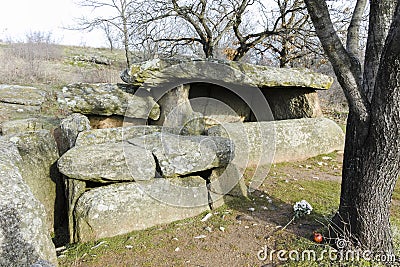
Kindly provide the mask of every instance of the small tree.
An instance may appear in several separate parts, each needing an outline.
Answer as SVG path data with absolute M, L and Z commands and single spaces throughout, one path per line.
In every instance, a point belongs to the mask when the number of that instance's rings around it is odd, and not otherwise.
M 125 52 L 126 63 L 129 68 L 130 64 L 130 39 L 133 34 L 133 29 L 130 27 L 134 24 L 130 21 L 133 17 L 133 6 L 135 2 L 134 0 L 80 0 L 79 5 L 83 7 L 88 7 L 97 10 L 110 11 L 115 14 L 108 16 L 100 15 L 93 17 L 83 17 L 78 20 L 79 27 L 72 29 L 79 30 L 93 30 L 94 28 L 98 28 L 105 30 L 107 38 L 111 38 L 111 27 L 120 32 L 122 39 L 121 41 L 124 48 Z

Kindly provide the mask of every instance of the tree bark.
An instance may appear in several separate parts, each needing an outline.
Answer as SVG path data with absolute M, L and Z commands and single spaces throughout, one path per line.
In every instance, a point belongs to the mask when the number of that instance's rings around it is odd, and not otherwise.
M 376 0 L 370 0 L 370 16 L 368 34 L 368 39 L 366 49 L 364 67 L 364 84 L 363 82 L 364 91 L 367 95 L 370 102 L 371 100 L 374 90 L 375 81 L 378 69 L 383 48 L 385 44 L 385 39 L 388 33 L 396 5 L 396 1 L 384 0 L 386 1 Z
M 372 68 L 369 64 L 365 65 L 364 76 L 361 71 L 354 57 L 354 42 L 348 40 L 350 51 L 346 50 L 338 38 L 329 18 L 329 14 L 325 1 L 321 0 L 306 0 L 306 5 L 320 40 L 334 68 L 335 72 L 349 102 L 349 109 L 342 177 L 342 184 L 340 204 L 338 213 L 332 220 L 332 229 L 339 238 L 343 238 L 364 249 L 368 249 L 377 254 L 393 254 L 390 224 L 390 205 L 394 187 L 400 173 L 400 86 L 400 5 L 397 4 L 395 19 L 387 38 L 380 33 L 378 41 L 376 32 L 367 42 L 378 42 L 367 46 L 374 50 L 366 52 L 372 54 L 379 55 L 379 59 L 375 58 L 371 61 L 380 63 Z M 385 0 L 378 5 L 380 9 L 372 12 L 386 17 L 386 21 L 378 21 L 379 27 L 375 25 L 375 30 L 386 27 L 393 17 L 389 2 L 398 2 Z M 374 23 L 375 16 L 370 15 L 370 25 Z M 367 88 L 373 84 L 372 95 Z M 372 96 L 369 102 L 368 93 Z M 379 54 L 383 51 L 382 58 Z

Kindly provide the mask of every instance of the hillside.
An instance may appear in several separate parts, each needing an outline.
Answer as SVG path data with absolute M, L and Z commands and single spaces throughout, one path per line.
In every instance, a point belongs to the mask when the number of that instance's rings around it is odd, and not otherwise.
M 38 43 L 22 43 L 4 44 L 0 44 L 0 62 L 2 66 L 0 70 L 0 83 L 5 84 L 12 84 L 42 86 L 49 88 L 52 87 L 58 87 L 69 83 L 82 82 L 120 82 L 119 73 L 125 66 L 124 55 L 122 50 L 111 50 L 104 48 L 79 47 L 75 46 L 63 46 L 54 44 Z

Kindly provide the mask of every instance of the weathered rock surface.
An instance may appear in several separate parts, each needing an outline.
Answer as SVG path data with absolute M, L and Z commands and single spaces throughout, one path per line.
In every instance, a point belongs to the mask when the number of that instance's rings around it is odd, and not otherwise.
M 321 108 L 319 102 L 318 93 L 312 89 L 304 88 L 262 88 L 261 90 L 267 100 L 275 120 L 283 120 L 305 118 L 314 118 L 323 116 Z
M 208 195 L 205 181 L 200 177 L 186 177 L 184 178 L 164 179 L 160 178 L 147 181 L 128 183 L 114 184 L 93 189 L 84 193 L 78 200 L 75 211 L 76 225 L 78 239 L 83 242 L 127 233 L 132 231 L 145 229 L 160 224 L 167 223 L 195 216 L 208 209 Z M 179 205 L 166 204 L 170 198 Z M 169 198 L 167 199 L 158 199 L 158 196 Z M 195 203 L 188 207 L 188 203 Z
M 205 129 L 203 117 L 202 113 L 194 112 L 189 100 L 189 93 L 190 85 L 180 85 L 167 92 L 157 101 L 160 106 L 161 112 L 159 120 L 154 123 L 166 127 L 175 128 L 179 128 L 183 134 L 194 135 L 199 135 L 203 133 Z
M 160 95 L 169 94 L 164 89 L 175 84 L 190 84 L 190 99 L 194 111 L 203 113 L 206 128 L 214 124 L 238 121 L 265 121 L 273 119 L 255 119 L 253 107 L 258 103 L 253 99 L 261 97 L 255 93 L 260 90 L 268 101 L 275 120 L 321 117 L 322 113 L 316 90 L 328 89 L 332 84 L 333 80 L 331 77 L 304 69 L 292 69 L 276 68 L 242 63 L 211 60 L 165 59 L 155 59 L 150 61 L 132 65 L 132 67 L 121 74 L 121 78 L 128 83 L 138 86 L 143 85 L 144 91 L 149 90 L 158 100 Z M 207 103 L 194 107 L 193 99 L 200 96 L 221 101 L 219 105 L 213 103 L 213 107 Z M 182 99 L 187 96 L 178 90 L 179 95 L 174 98 Z M 234 112 L 233 117 L 231 112 L 223 106 L 229 106 Z
M 71 111 L 84 114 L 93 114 L 110 116 L 111 115 L 120 115 L 135 118 L 147 119 L 149 118 L 155 120 L 159 118 L 160 110 L 158 105 L 151 96 L 138 95 L 134 95 L 127 93 L 122 90 L 115 84 L 93 84 L 81 83 L 79 84 L 71 84 L 63 88 L 62 92 L 58 96 L 58 102 L 67 106 Z
M 22 132 L 31 131 L 35 131 L 43 129 L 43 123 L 36 118 L 29 118 L 27 119 L 15 120 L 3 122 L 1 125 L 1 132 L 3 135 L 14 134 Z
M 245 185 L 243 173 L 233 164 L 229 164 L 226 168 L 219 168 L 213 169 L 209 178 L 210 183 L 208 185 L 210 192 L 221 196 L 226 195 L 237 196 L 241 196 L 248 197 L 247 186 Z
M 153 60 L 137 64 L 133 64 L 130 69 L 121 73 L 121 77 L 125 82 L 137 85 L 141 85 L 148 79 L 160 80 L 165 78 L 202 80 L 205 76 L 209 80 L 214 80 L 231 84 L 241 84 L 245 83 L 260 87 L 302 87 L 320 89 L 327 89 L 333 84 L 333 78 L 322 74 L 312 72 L 307 69 L 289 69 L 269 67 L 229 61 L 205 60 L 175 59 L 153 59 Z M 231 67 L 232 71 L 228 71 Z
M 87 117 L 83 115 L 78 113 L 74 113 L 69 116 L 61 121 L 60 126 L 57 130 L 59 138 L 58 142 L 59 146 L 59 151 L 60 155 L 64 155 L 67 151 L 75 146 L 76 140 L 79 133 L 89 130 L 91 128 Z M 68 224 L 69 238 L 71 243 L 76 242 L 74 224 L 73 212 L 77 199 L 85 192 L 86 184 L 84 181 L 74 180 L 67 177 L 62 177 L 64 178 L 66 201 L 66 215 L 68 219 Z
M 21 175 L 35 197 L 38 200 L 44 205 L 47 216 L 47 223 L 49 227 L 49 231 L 53 232 L 55 227 L 61 225 L 64 205 L 62 186 L 62 181 L 57 169 L 56 164 L 58 157 L 57 145 L 52 135 L 46 130 L 24 132 L 13 135 L 8 135 L 6 138 L 15 144 L 22 159 L 18 164 Z
M 3 122 L 15 119 L 16 118 L 20 119 L 24 119 L 33 117 L 37 116 L 40 112 L 41 108 L 40 106 L 28 106 L 24 105 L 12 104 L 0 102 L 0 122 Z
M 10 142 L 5 142 L 4 139 L 0 139 L 0 266 L 29 266 L 42 260 L 50 262 L 57 266 L 57 260 L 54 245 L 51 240 L 46 222 L 46 213 L 44 207 L 34 196 L 27 185 L 24 181 L 18 168 L 22 161 L 22 159 L 15 145 Z
M 262 122 L 238 123 L 226 124 L 212 127 L 208 131 L 209 136 L 221 136 L 231 138 L 235 145 L 235 163 L 240 166 L 259 165 L 274 163 L 300 160 L 343 149 L 344 145 L 344 134 L 341 128 L 334 122 L 325 118 L 310 118 L 306 119 L 286 120 L 270 122 Z
M 94 129 L 114 128 L 119 127 L 136 126 L 140 126 L 147 125 L 147 120 L 143 119 L 131 118 L 118 115 L 107 116 L 93 115 L 88 115 L 88 116 L 90 123 L 91 128 Z
M 129 126 L 127 127 L 122 127 L 102 129 L 95 129 L 88 131 L 81 132 L 78 136 L 76 142 L 76 146 L 83 146 L 88 145 L 99 144 L 109 142 L 119 142 L 138 137 L 145 135 L 151 134 L 157 132 L 169 132 L 173 133 L 178 131 L 174 129 L 169 129 L 164 127 L 158 126 Z
M 173 177 L 186 175 L 192 173 L 225 166 L 231 161 L 234 156 L 234 148 L 233 143 L 229 139 L 217 137 L 197 136 L 184 136 L 165 133 L 156 133 L 144 136 L 128 140 L 131 144 L 142 147 L 153 152 L 157 160 L 161 170 L 162 177 Z
M 0 85 L 0 102 L 12 104 L 31 106 L 40 106 L 45 100 L 46 92 L 38 89 L 34 87 L 14 85 Z
M 200 83 L 192 83 L 190 86 L 190 92 L 189 97 L 191 105 L 194 111 L 203 114 L 206 128 L 216 125 L 226 123 L 249 121 L 251 118 L 251 110 L 244 100 L 235 93 L 228 89 L 214 84 Z
M 58 167 L 61 173 L 70 178 L 79 180 L 106 183 L 121 181 L 129 181 L 148 180 L 155 177 L 156 169 L 155 161 L 151 152 L 139 147 L 123 142 L 120 143 L 108 143 L 86 146 L 76 146 L 65 153 L 58 161 Z
M 75 221 L 74 214 L 73 214 L 75 209 L 76 203 L 79 198 L 86 190 L 86 183 L 87 182 L 74 179 L 70 179 L 66 178 L 65 181 L 65 188 L 67 196 L 67 203 L 68 209 L 67 213 L 68 219 L 68 225 L 69 237 L 70 243 L 74 243 L 79 241 L 77 235 L 75 227 Z
M 83 115 L 78 113 L 74 113 L 69 116 L 61 121 L 60 126 L 60 138 L 59 142 L 60 155 L 64 154 L 66 151 L 75 146 L 76 140 L 79 133 L 90 130 L 90 123 L 87 117 Z

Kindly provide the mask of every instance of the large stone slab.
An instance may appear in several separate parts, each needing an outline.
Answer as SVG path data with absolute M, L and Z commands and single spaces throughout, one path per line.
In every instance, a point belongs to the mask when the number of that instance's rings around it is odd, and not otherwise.
M 275 120 L 285 120 L 292 119 L 309 118 L 322 117 L 323 116 L 321 107 L 320 107 L 318 94 L 315 90 L 307 88 L 286 88 L 281 87 L 277 88 L 260 88 L 267 101 L 272 112 L 273 116 Z
M 155 124 L 171 128 L 179 128 L 182 134 L 189 135 L 199 135 L 204 133 L 205 127 L 202 113 L 194 112 L 191 105 L 189 98 L 189 93 L 190 85 L 179 85 L 165 93 L 158 101 L 161 109 L 161 114 L 159 120 L 155 122 Z
M 90 123 L 87 117 L 79 113 L 75 113 L 70 115 L 61 121 L 59 129 L 59 145 L 60 155 L 64 154 L 67 151 L 71 148 L 74 147 L 79 133 L 90 130 Z
M 226 166 L 230 162 L 234 156 L 234 148 L 233 143 L 229 139 L 218 137 L 196 136 L 184 136 L 165 133 L 154 133 L 152 134 L 128 140 L 129 143 L 142 147 L 153 152 L 157 160 L 161 170 L 161 175 L 165 177 L 172 177 L 181 176 L 218 167 Z
M 0 85 L 0 102 L 12 104 L 32 106 L 40 106 L 45 100 L 46 92 L 38 89 L 34 87 L 27 86 L 11 85 Z
M 88 145 L 99 144 L 109 142 L 119 142 L 127 140 L 145 135 L 151 134 L 157 132 L 162 132 L 177 133 L 178 130 L 171 128 L 166 128 L 166 127 L 151 125 L 153 126 L 132 126 L 112 128 L 100 129 L 95 129 L 88 131 L 81 132 L 78 136 L 76 142 L 76 146 L 83 146 Z
M 62 180 L 57 170 L 56 163 L 59 156 L 57 146 L 55 140 L 48 130 L 41 130 L 39 131 L 22 132 L 22 133 L 11 135 L 4 137 L 15 144 L 22 159 L 18 164 L 22 176 L 25 182 L 29 187 L 34 196 L 44 205 L 47 216 L 47 222 L 50 232 L 62 224 L 62 216 L 65 203 L 63 191 Z
M 151 152 L 139 147 L 123 142 L 119 143 L 108 143 L 86 146 L 78 146 L 71 149 L 64 154 L 58 161 L 58 167 L 61 173 L 72 179 L 105 183 L 125 181 L 129 181 L 148 180 L 155 177 L 156 169 L 155 161 Z
M 6 121 L 13 120 L 16 118 L 21 119 L 25 119 L 38 116 L 40 112 L 41 108 L 40 106 L 31 106 L 15 104 L 12 104 L 0 102 L 0 122 L 4 122 Z
M 90 122 L 86 116 L 78 113 L 73 113 L 61 121 L 60 126 L 58 127 L 56 132 L 58 137 L 59 152 L 61 156 L 70 149 L 75 146 L 76 141 L 78 134 L 84 131 L 90 130 Z M 86 186 L 86 182 L 78 180 L 73 179 L 69 179 L 64 176 L 63 178 L 65 186 L 66 206 L 66 214 L 65 214 L 68 219 L 68 225 L 69 239 L 70 243 L 76 242 L 74 227 L 73 212 L 77 200 L 85 191 Z
M 136 230 L 142 230 L 157 225 L 171 222 L 195 216 L 209 209 L 208 204 L 208 195 L 205 181 L 200 177 L 187 177 L 183 178 L 166 179 L 160 178 L 149 181 L 115 184 L 96 188 L 86 192 L 79 198 L 75 208 L 76 229 L 78 239 L 83 242 L 113 236 L 124 234 Z
M 43 129 L 43 123 L 36 118 L 27 118 L 29 119 L 24 119 L 8 121 L 2 123 L 1 126 L 1 132 L 3 135 L 14 134 L 22 132 L 31 131 L 35 131 Z
M 111 115 L 120 115 L 135 118 L 147 119 L 149 118 L 155 120 L 159 118 L 160 114 L 160 110 L 158 105 L 151 96 L 140 95 L 134 95 L 127 93 L 122 90 L 115 84 L 94 84 L 81 83 L 77 84 L 71 84 L 63 88 L 61 93 L 58 96 L 58 102 L 67 106 L 71 111 L 84 114 Z
M 0 266 L 30 266 L 35 263 L 47 261 L 57 265 L 57 260 L 54 245 L 51 240 L 46 219 L 46 213 L 44 207 L 35 197 L 28 186 L 23 179 L 18 167 L 21 163 L 22 159 L 15 145 L 10 142 L 5 142 L 4 139 L 0 139 Z
M 218 196 L 218 195 L 222 196 L 226 195 L 235 196 L 241 196 L 246 197 L 248 196 L 247 187 L 245 184 L 243 172 L 241 172 L 237 166 L 233 164 L 230 164 L 226 167 L 213 169 L 209 178 L 210 183 L 208 184 L 208 188 L 210 192 Z
M 68 223 L 69 239 L 70 243 L 75 243 L 79 241 L 77 235 L 75 227 L 74 213 L 76 203 L 79 198 L 86 190 L 86 183 L 87 182 L 74 179 L 70 179 L 66 178 L 65 181 L 65 188 L 67 196 L 67 201 L 68 209 L 67 213 L 68 219 Z
M 334 122 L 325 118 L 310 118 L 308 119 L 282 120 L 283 121 L 263 122 L 235 123 L 214 126 L 207 131 L 210 136 L 221 136 L 231 138 L 235 145 L 236 150 L 235 161 L 239 166 L 259 165 L 301 160 L 323 154 L 332 152 L 336 150 L 343 150 L 344 146 L 344 134 L 341 128 Z
M 159 81 L 163 79 L 202 80 L 205 76 L 209 81 L 213 80 L 230 84 L 249 84 L 259 87 L 302 87 L 318 89 L 327 89 L 333 84 L 333 78 L 322 74 L 313 72 L 307 69 L 292 68 L 290 69 L 270 67 L 230 61 L 212 60 L 171 59 L 155 59 L 137 64 L 132 64 L 131 68 L 121 73 L 121 78 L 126 82 L 141 86 L 146 80 L 151 79 L 154 81 Z M 230 67 L 233 71 L 228 71 Z

